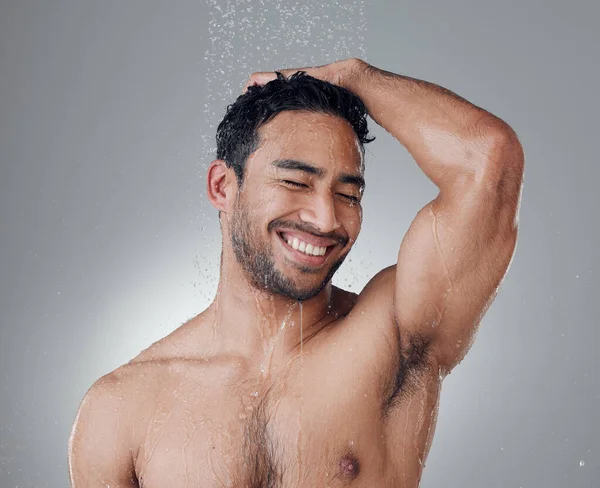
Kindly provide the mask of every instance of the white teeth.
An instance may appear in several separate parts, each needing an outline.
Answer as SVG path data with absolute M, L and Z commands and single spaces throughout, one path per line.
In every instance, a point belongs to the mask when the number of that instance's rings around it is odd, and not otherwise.
M 294 249 L 309 255 L 317 256 L 321 256 L 326 253 L 327 247 L 321 247 L 312 245 L 299 240 L 299 239 L 295 237 L 293 238 L 289 238 L 285 241 Z

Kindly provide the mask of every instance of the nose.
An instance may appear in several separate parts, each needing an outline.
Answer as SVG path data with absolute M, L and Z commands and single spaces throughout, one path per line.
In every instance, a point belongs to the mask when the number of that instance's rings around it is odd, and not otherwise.
M 321 233 L 328 233 L 338 229 L 341 225 L 337 218 L 336 214 L 334 201 L 331 194 L 319 195 L 314 194 L 309 199 L 310 203 L 304 206 L 299 215 L 302 221 L 309 223 L 318 228 Z

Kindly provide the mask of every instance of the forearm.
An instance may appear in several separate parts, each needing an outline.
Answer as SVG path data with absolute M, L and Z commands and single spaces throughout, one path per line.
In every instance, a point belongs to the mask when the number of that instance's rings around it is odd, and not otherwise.
M 354 74 L 344 79 L 345 87 L 360 97 L 364 102 L 371 117 L 404 145 L 428 177 L 440 188 L 466 173 L 476 175 L 492 156 L 499 141 L 509 140 L 512 136 L 510 127 L 496 117 L 448 90 L 435 84 L 381 70 L 356 59 Z

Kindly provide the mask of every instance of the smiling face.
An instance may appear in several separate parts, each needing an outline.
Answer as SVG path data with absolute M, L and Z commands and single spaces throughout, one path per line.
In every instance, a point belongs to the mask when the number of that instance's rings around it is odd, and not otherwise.
M 362 219 L 363 162 L 358 140 L 351 126 L 341 118 L 326 114 L 301 111 L 284 111 L 259 129 L 260 141 L 258 149 L 250 155 L 246 164 L 244 180 L 228 224 L 232 248 L 238 262 L 256 288 L 298 300 L 306 300 L 322 290 L 345 259 L 359 233 Z

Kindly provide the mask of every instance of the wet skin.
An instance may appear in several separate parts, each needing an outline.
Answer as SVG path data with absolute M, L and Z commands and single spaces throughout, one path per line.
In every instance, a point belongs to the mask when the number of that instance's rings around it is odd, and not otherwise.
M 423 460 L 433 434 L 440 384 L 435 365 L 423 360 L 402 368 L 410 359 L 400 357 L 398 338 L 375 319 L 377 311 L 351 294 L 335 288 L 332 292 L 333 307 L 322 323 L 320 331 L 303 340 L 302 352 L 290 357 L 275 350 L 265 373 L 256 359 L 233 353 L 211 351 L 212 335 L 227 325 L 219 323 L 214 310 L 207 311 L 115 373 L 109 386 L 116 395 L 130 396 L 120 414 L 122 429 L 115 441 L 131 446 L 131 469 L 143 487 L 269 487 L 343 487 L 416 487 L 421 474 Z
M 492 302 L 515 252 L 525 156 L 515 133 L 506 123 L 448 90 L 431 83 L 377 69 L 355 58 L 306 69 L 307 74 L 349 89 L 365 102 L 369 115 L 404 146 L 440 193 L 418 212 L 400 246 L 397 264 L 378 272 L 358 296 L 332 286 L 330 278 L 358 237 L 363 209 L 349 197 L 358 196 L 363 164 L 353 131 L 345 121 L 329 115 L 284 111 L 260 129 L 261 143 L 248 160 L 244 183 L 240 189 L 233 170 L 217 159 L 208 169 L 207 196 L 219 213 L 223 239 L 220 279 L 215 300 L 206 310 L 120 368 L 97 381 L 87 393 L 78 412 L 69 444 L 69 471 L 73 487 L 165 487 L 417 487 L 433 435 L 442 379 L 461 361 L 473 343 L 479 322 Z M 328 248 L 323 258 L 307 257 L 289 246 L 290 238 Z M 269 83 L 275 72 L 253 73 L 248 85 Z
M 362 219 L 361 192 L 357 184 L 339 180 L 341 175 L 363 176 L 363 162 L 353 130 L 345 121 L 329 115 L 284 111 L 261 129 L 261 146 L 250 156 L 241 192 L 230 171 L 221 167 L 223 200 L 213 199 L 223 212 L 223 258 L 219 288 L 212 306 L 94 385 L 97 391 L 120 411 L 117 418 L 106 419 L 104 434 L 111 437 L 113 463 L 127 466 L 120 486 L 169 487 L 416 487 L 433 434 L 440 387 L 439 371 L 424 344 L 401 334 L 392 316 L 395 267 L 384 270 L 358 295 L 333 287 L 327 276 L 342 262 L 358 236 Z M 307 297 L 301 303 L 270 288 L 274 281 L 262 282 L 234 251 L 236 230 L 252 254 L 261 251 L 272 258 L 273 272 L 287 281 L 287 292 Z M 330 245 L 324 257 L 308 258 L 284 241 L 282 235 Z M 273 161 L 301 161 L 321 170 L 318 176 L 300 170 L 281 168 Z

